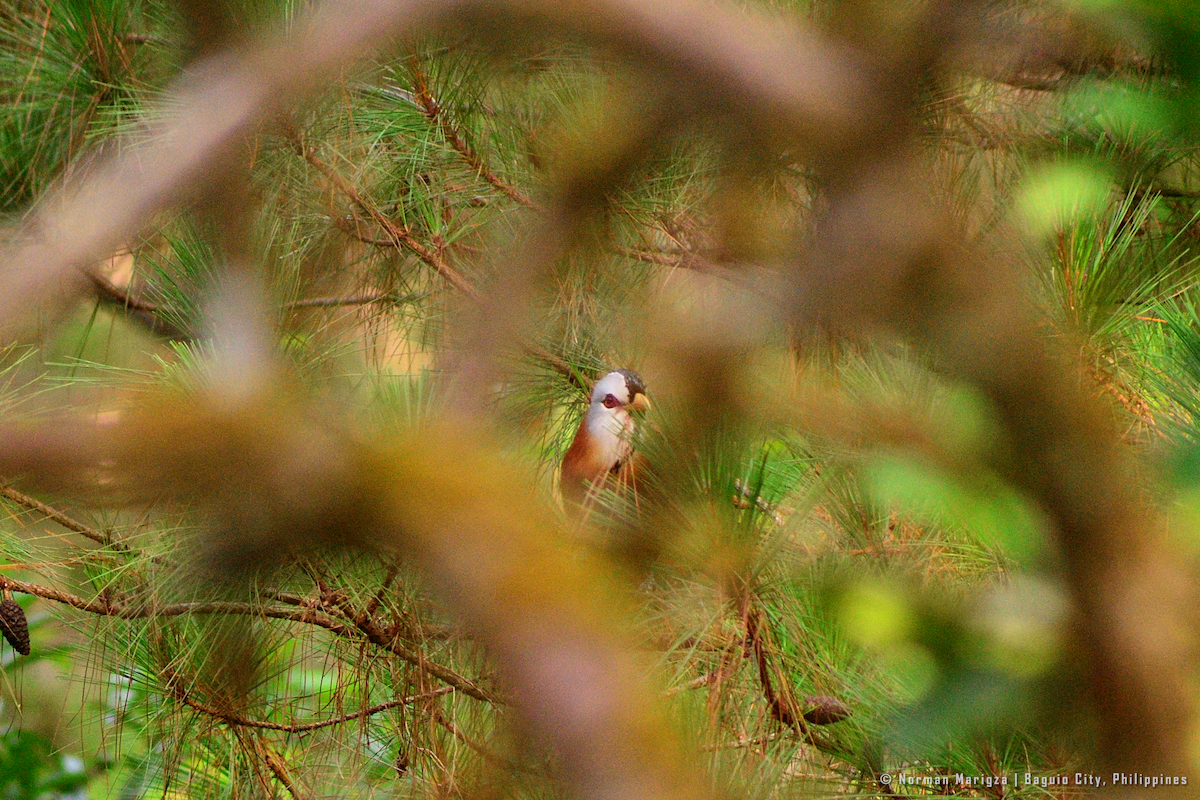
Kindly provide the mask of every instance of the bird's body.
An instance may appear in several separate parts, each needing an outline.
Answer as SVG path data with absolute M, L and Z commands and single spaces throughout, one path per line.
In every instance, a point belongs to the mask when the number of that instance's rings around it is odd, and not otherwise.
M 618 479 L 631 468 L 633 451 L 631 441 L 636 426 L 631 412 L 650 408 L 644 384 L 638 375 L 627 370 L 616 370 L 605 375 L 594 385 L 588 410 L 562 462 L 560 485 L 564 498 L 579 504 L 585 501 L 591 488 L 600 486 L 610 474 L 617 473 Z

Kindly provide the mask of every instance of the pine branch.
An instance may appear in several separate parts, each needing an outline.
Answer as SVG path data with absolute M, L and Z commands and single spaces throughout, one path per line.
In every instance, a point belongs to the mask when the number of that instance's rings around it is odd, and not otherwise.
M 726 677 L 733 673 L 735 660 L 740 660 L 740 654 L 746 651 L 746 632 L 740 635 L 731 637 L 722 650 L 717 670 L 713 674 L 708 684 L 709 690 L 706 702 L 706 710 L 709 715 L 711 728 L 717 730 L 723 697 L 722 692 Z M 739 617 L 742 622 L 742 630 L 746 630 L 749 611 L 749 596 L 742 599 L 739 610 Z
M 696 269 L 703 271 L 709 271 L 717 267 L 699 256 L 692 253 L 675 254 L 642 250 L 624 247 L 616 247 L 615 252 L 622 256 L 647 263 L 673 268 Z
M 591 391 L 591 380 L 564 359 L 535 344 L 525 342 L 520 346 L 526 354 L 544 362 L 586 394 Z M 363 235 L 357 228 L 357 218 L 352 222 L 343 218 L 334 216 L 333 225 L 359 241 L 379 247 L 402 249 L 408 246 L 405 242 L 389 234 L 389 238 L 376 238 Z M 370 216 L 373 220 L 388 219 L 377 206 L 365 207 L 370 201 L 348 184 L 331 181 L 334 186 L 352 202 Z M 474 300 L 479 300 L 480 296 L 476 288 L 462 281 L 464 285 L 454 284 L 460 288 L 467 287 L 466 295 Z M 437 270 L 437 262 L 425 261 Z M 425 247 L 426 252 L 433 253 Z
M 232 732 L 244 751 L 251 756 L 250 763 L 258 782 L 262 789 L 264 797 L 268 797 L 274 800 L 277 796 L 268 777 L 263 772 L 260 766 L 260 761 L 266 762 L 261 748 L 261 744 L 256 737 L 250 737 L 247 732 L 237 728 L 231 728 Z M 293 792 L 293 800 L 300 800 Z
M 413 98 L 426 117 L 437 126 L 443 137 L 447 142 L 479 177 L 517 203 L 528 208 L 539 208 L 530 198 L 518 189 L 497 176 L 488 166 L 484 160 L 461 136 L 438 102 L 429 91 L 427 78 L 417 57 L 413 56 L 408 62 L 413 81 Z
M 752 596 L 749 611 L 746 617 L 746 627 L 748 640 L 753 650 L 760 682 L 771 716 L 784 725 L 795 728 L 807 738 L 809 733 L 802 711 L 798 706 L 786 676 L 780 676 L 778 689 L 774 685 L 768 651 L 768 638 L 770 634 L 766 627 L 767 623 L 765 613 Z
M 192 337 L 160 316 L 166 312 L 162 306 L 133 296 L 101 276 L 88 272 L 84 272 L 96 289 L 98 300 L 121 307 L 128 312 L 141 312 L 134 314 L 135 318 L 147 325 L 153 332 L 175 339 L 187 339 Z M 282 308 L 288 310 L 363 305 L 382 303 L 405 303 L 423 299 L 423 295 L 414 294 L 398 295 L 390 293 L 376 292 L 338 297 L 302 298 L 282 303 Z
M 372 617 L 356 613 L 351 608 L 347 608 L 347 616 L 357 630 L 364 634 L 367 639 L 378 646 L 390 651 L 409 663 L 429 673 L 466 694 L 479 700 L 496 704 L 505 704 L 503 700 L 496 694 L 480 687 L 450 670 L 426 659 L 421 653 L 404 646 L 394 634 L 383 630 Z
M 0 495 L 28 509 L 37 511 L 62 526 L 92 541 L 127 555 L 134 555 L 142 552 L 120 541 L 115 540 L 110 533 L 101 531 L 86 525 L 63 512 L 9 486 L 1 486 Z M 151 555 L 147 557 L 155 564 L 168 563 L 162 556 Z
M 0 588 L 27 594 L 75 608 L 88 613 L 126 620 L 173 617 L 188 614 L 216 614 L 242 616 L 297 622 L 322 628 L 340 637 L 362 641 L 364 637 L 369 641 L 432 675 L 453 688 L 474 699 L 499 705 L 507 704 L 506 700 L 495 693 L 480 687 L 467 678 L 448 668 L 431 661 L 422 654 L 405 646 L 395 637 L 387 634 L 370 619 L 363 620 L 362 624 L 344 624 L 333 617 L 334 610 L 321 606 L 320 600 L 313 600 L 296 609 L 273 607 L 238 601 L 210 601 L 182 602 L 164 605 L 140 603 L 103 593 L 94 601 L 57 589 L 0 575 Z
M 590 393 L 594 376 L 590 378 L 576 368 L 566 360 L 538 345 L 530 343 L 526 343 L 521 347 L 527 355 L 542 361 L 558 373 L 566 378 L 569 383 L 582 391 L 585 395 Z
M 344 297 L 330 297 L 304 298 L 284 303 L 283 307 L 288 310 L 307 308 L 321 308 L 389 303 L 400 304 L 423 299 L 423 295 L 414 294 L 398 295 L 387 293 L 369 293 Z
M 419 242 L 408 227 L 390 218 L 346 179 L 319 157 L 314 148 L 307 145 L 295 127 L 290 127 L 287 133 L 295 151 L 356 207 L 363 211 L 383 231 L 396 247 L 410 251 L 458 289 L 471 298 L 478 299 L 479 293 L 473 285 L 444 259 L 440 252 Z
M 287 790 L 295 800 L 310 800 L 313 796 L 306 791 L 299 790 L 288 772 L 286 762 L 275 751 L 266 739 L 265 735 L 261 734 L 255 740 L 256 748 L 275 777 Z
M 119 549 L 126 549 L 124 545 L 114 542 L 109 534 L 103 533 L 32 497 L 7 486 L 2 486 L 0 490 L 0 495 L 28 509 L 37 511 L 63 527 L 81 535 L 98 544 L 115 547 Z
M 389 238 L 368 236 L 360 232 L 359 227 L 360 222 L 356 216 L 352 221 L 336 215 L 332 221 L 334 226 L 357 241 L 376 247 L 395 249 L 402 246 L 393 239 Z
M 463 733 L 460 728 L 448 719 L 438 708 L 434 708 L 431 713 L 435 721 L 454 736 L 489 762 L 517 771 L 532 774 L 539 774 L 537 771 L 519 762 L 496 753 L 486 746 Z
M 314 614 L 312 609 L 294 610 L 265 606 L 239 601 L 198 601 L 156 605 L 152 603 L 137 603 L 115 597 L 110 593 L 101 593 L 97 599 L 89 600 L 69 592 L 0 575 L 0 588 L 31 595 L 75 608 L 88 613 L 126 620 L 154 618 L 166 618 L 191 614 L 199 615 L 218 614 L 241 616 L 253 616 L 306 623 L 324 628 L 342 636 L 349 628 L 329 617 Z
M 188 692 L 176 683 L 172 688 L 172 695 L 180 702 L 195 710 L 216 718 L 233 727 L 239 727 L 272 730 L 288 733 L 302 733 L 364 719 L 387 710 L 443 696 L 456 690 L 453 686 L 448 686 L 415 695 L 410 695 L 363 708 L 358 711 L 329 719 L 308 723 L 286 724 L 245 718 L 203 703 L 190 696 Z
M 260 784 L 267 795 L 274 798 L 276 794 L 271 790 L 270 783 L 260 770 L 258 760 L 266 764 L 272 775 L 288 792 L 294 800 L 313 800 L 313 796 L 306 792 L 299 790 L 290 775 L 286 763 L 271 746 L 263 732 L 252 735 L 240 726 L 230 724 L 232 732 L 245 751 L 255 757 L 251 763 Z M 167 680 L 167 684 L 177 698 L 182 688 L 172 672 Z M 224 714 L 218 711 L 214 715 L 222 719 Z
M 1148 402 L 1131 391 L 1110 372 L 1095 364 L 1090 364 L 1085 368 L 1102 391 L 1111 397 L 1130 414 L 1149 429 L 1165 437 L 1166 433 L 1159 429 Z
M 372 617 L 381 604 L 385 595 L 392 585 L 399 574 L 400 568 L 394 560 L 388 567 L 387 573 L 379 588 L 372 598 L 368 603 L 363 612 L 366 617 Z
M 258 752 L 262 754 L 264 761 L 277 781 L 283 784 L 283 788 L 288 790 L 288 794 L 292 795 L 295 800 L 312 800 L 312 795 L 297 788 L 289 773 L 287 764 L 266 739 L 266 735 L 258 734 L 257 739 Z
M 90 280 L 96 290 L 98 298 L 104 301 L 119 305 L 128 311 L 140 311 L 158 315 L 161 309 L 156 305 L 133 297 L 107 279 L 91 271 L 84 271 L 84 275 Z M 167 324 L 158 319 L 155 324 Z

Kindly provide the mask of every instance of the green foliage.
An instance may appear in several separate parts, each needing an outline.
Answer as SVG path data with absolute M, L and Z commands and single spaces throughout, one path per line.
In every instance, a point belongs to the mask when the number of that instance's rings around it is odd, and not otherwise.
M 172 15 L 167 5 L 119 0 L 68 0 L 64 2 L 30 2 L 11 0 L 0 9 L 0 84 L 5 111 L 0 129 L 0 208 L 5 212 L 18 211 L 32 200 L 74 160 L 83 155 L 87 144 L 102 140 L 140 98 L 160 87 L 174 69 L 171 53 L 160 44 L 172 27 Z

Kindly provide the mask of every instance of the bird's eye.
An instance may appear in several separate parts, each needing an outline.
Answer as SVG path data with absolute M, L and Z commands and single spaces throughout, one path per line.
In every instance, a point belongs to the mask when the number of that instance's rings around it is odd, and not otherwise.
M 614 395 L 610 393 L 605 396 L 603 400 L 603 405 L 607 408 L 611 409 L 616 407 L 621 404 Z

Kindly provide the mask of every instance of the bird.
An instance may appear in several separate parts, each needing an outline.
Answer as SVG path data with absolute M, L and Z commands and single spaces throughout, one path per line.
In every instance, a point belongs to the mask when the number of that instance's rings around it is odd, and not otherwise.
M 590 494 L 602 485 L 610 474 L 616 474 L 620 485 L 631 482 L 633 451 L 631 439 L 636 428 L 632 412 L 648 411 L 651 405 L 641 376 L 627 369 L 617 369 L 603 376 L 593 386 L 588 409 L 562 461 L 560 473 L 560 488 L 564 499 L 582 505 Z

